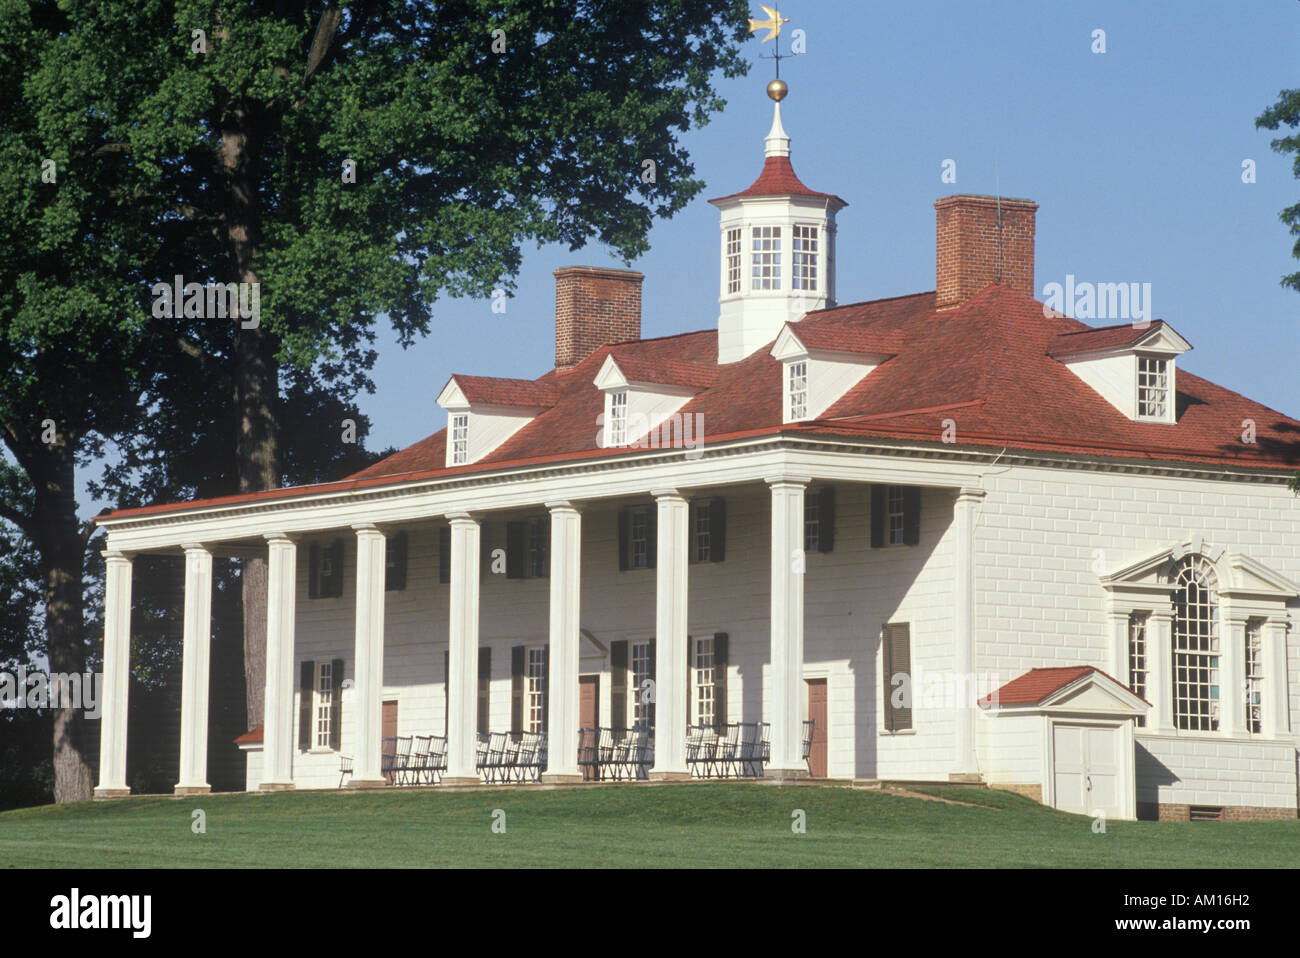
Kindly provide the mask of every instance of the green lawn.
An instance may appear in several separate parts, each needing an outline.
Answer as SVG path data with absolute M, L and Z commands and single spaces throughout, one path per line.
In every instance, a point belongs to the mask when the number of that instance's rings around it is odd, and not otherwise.
M 0 812 L 0 862 L 13 867 L 230 867 L 455 866 L 830 867 L 1027 866 L 1103 868 L 1146 867 L 1295 867 L 1300 864 L 1300 823 L 1108 823 L 1106 834 L 1094 834 L 1090 818 L 1059 813 L 1009 793 L 952 787 L 925 788 L 928 793 L 979 805 L 968 807 L 837 787 L 779 787 L 748 784 L 696 784 L 671 786 L 610 786 L 548 790 L 522 788 L 473 791 L 395 790 L 373 793 L 287 793 L 178 799 L 151 797 Z M 207 834 L 192 833 L 192 811 L 205 811 Z M 806 814 L 806 834 L 794 834 L 791 825 L 796 808 Z M 492 832 L 493 810 L 505 811 L 505 834 Z

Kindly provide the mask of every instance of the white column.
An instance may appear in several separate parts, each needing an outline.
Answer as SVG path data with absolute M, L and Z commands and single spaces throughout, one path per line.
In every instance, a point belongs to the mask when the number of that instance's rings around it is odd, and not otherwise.
M 769 711 L 771 750 L 771 759 L 764 775 L 775 779 L 808 777 L 807 767 L 802 757 L 802 725 L 805 709 L 802 677 L 804 644 L 804 509 L 806 478 L 767 478 L 771 493 L 770 604 L 771 706 Z
M 688 639 L 687 634 L 689 507 L 687 500 L 675 489 L 653 491 L 657 512 L 655 737 L 655 756 L 650 778 L 661 781 L 689 780 L 689 772 L 686 765 L 686 740 L 688 680 L 686 664 Z
M 1153 704 L 1148 712 L 1146 728 L 1154 732 L 1171 730 L 1173 726 L 1172 628 L 1173 614 L 1171 609 L 1152 611 L 1147 620 L 1147 652 L 1148 688 L 1146 698 Z
M 475 751 L 477 716 L 477 672 L 479 639 L 480 545 L 480 526 L 476 519 L 465 513 L 449 515 L 451 531 L 448 713 L 449 717 L 447 769 L 443 781 L 449 784 L 477 784 L 480 780 L 475 765 Z
M 104 642 L 101 719 L 100 771 L 99 783 L 94 792 L 96 798 L 122 797 L 130 794 L 126 781 L 126 762 L 129 680 L 132 559 L 120 551 L 110 550 L 102 553 L 106 567 L 104 610 Z
M 1220 642 L 1219 660 L 1220 700 L 1221 710 L 1219 728 L 1236 737 L 1244 737 L 1246 733 L 1244 681 L 1244 647 L 1247 616 L 1231 608 L 1229 600 L 1222 600 L 1224 629 Z
M 187 543 L 184 547 L 185 575 L 179 781 L 174 790 L 179 795 L 208 793 L 210 789 L 207 779 L 207 750 L 211 631 L 212 554 L 201 544 Z
M 976 541 L 975 534 L 978 508 L 986 493 L 982 489 L 962 488 L 957 494 L 954 504 L 953 526 L 956 533 L 953 620 L 955 642 L 954 647 L 953 669 L 957 678 L 956 687 L 960 689 L 976 689 L 975 668 Z M 955 703 L 954 722 L 954 756 L 953 775 L 959 777 L 978 776 L 979 768 L 975 750 L 975 723 L 978 704 L 975 700 Z
M 357 737 L 354 746 L 356 754 L 352 787 L 380 787 L 386 784 L 381 771 L 382 704 L 386 538 L 374 525 L 366 523 L 354 525 L 357 541 L 356 595 L 355 602 L 355 703 L 351 710 L 356 716 Z
M 295 686 L 294 663 L 296 581 L 296 544 L 281 533 L 268 535 L 268 583 L 263 755 L 263 780 L 259 787 L 264 790 L 281 790 L 293 788 L 294 724 L 294 696 Z
M 1290 732 L 1286 638 L 1288 621 L 1284 618 L 1266 620 L 1261 629 L 1261 647 L 1263 674 L 1261 730 L 1264 735 L 1271 737 L 1285 736 Z
M 577 782 L 583 780 L 577 762 L 579 726 L 580 565 L 581 553 L 581 516 L 577 509 L 567 501 L 545 503 L 550 511 L 550 584 L 548 720 L 548 766 L 542 780 L 549 782 Z

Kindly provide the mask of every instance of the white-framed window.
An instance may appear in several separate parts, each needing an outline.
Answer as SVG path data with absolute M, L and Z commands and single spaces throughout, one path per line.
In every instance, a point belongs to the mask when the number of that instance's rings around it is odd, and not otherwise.
M 453 413 L 451 419 L 452 465 L 467 464 L 469 460 L 468 445 L 468 437 L 469 417 L 468 413 Z
M 1199 556 L 1189 556 L 1180 563 L 1175 579 L 1173 599 L 1174 716 L 1176 729 L 1193 731 L 1218 731 L 1220 722 L 1220 693 L 1219 670 L 1220 641 L 1217 579 L 1209 562 Z
M 648 568 L 649 520 L 648 508 L 636 508 L 629 511 L 628 519 L 629 541 L 629 568 Z
M 806 360 L 801 360 L 788 363 L 787 382 L 787 399 L 788 421 L 796 421 L 806 418 L 808 414 L 808 373 Z
M 313 706 L 314 727 L 312 738 L 312 748 L 330 749 L 331 741 L 331 728 L 334 688 L 333 664 L 331 660 L 321 660 L 316 663 L 315 690 Z
M 1128 634 L 1129 686 L 1138 695 L 1145 698 L 1147 687 L 1148 671 L 1147 648 L 1147 614 L 1135 612 L 1130 614 Z M 1138 726 L 1145 726 L 1145 717 L 1135 719 Z
M 741 289 L 742 247 L 741 228 L 727 229 L 725 242 L 726 288 L 728 294 L 738 293 Z
M 692 503 L 693 526 L 691 539 L 694 561 L 701 562 L 710 561 L 712 541 L 711 528 L 711 506 L 708 500 Z
M 905 540 L 905 514 L 903 486 L 888 486 L 886 497 L 886 543 L 890 545 L 903 544 Z
M 715 708 L 716 696 L 714 668 L 714 640 L 712 636 L 696 639 L 696 648 L 694 676 L 694 682 L 696 710 L 695 720 L 696 724 L 713 726 L 715 719 Z
M 814 225 L 795 225 L 793 229 L 792 244 L 792 288 L 799 290 L 815 290 L 817 286 L 818 242 L 818 228 Z
M 631 667 L 632 681 L 631 698 L 632 702 L 631 715 L 631 725 L 638 726 L 654 727 L 654 707 L 653 696 L 648 694 L 646 684 L 653 674 L 652 643 L 648 641 L 631 643 Z
M 1169 405 L 1171 401 L 1167 359 L 1151 357 L 1138 356 L 1138 417 L 1164 420 L 1168 418 Z
M 545 730 L 545 726 L 547 651 L 547 647 L 536 647 L 527 649 L 526 694 L 526 732 L 540 732 Z
M 627 422 L 628 394 L 626 388 L 610 392 L 606 420 L 607 447 L 619 447 L 627 444 Z
M 781 265 L 781 226 L 759 226 L 752 228 L 751 275 L 751 290 L 776 290 L 780 288 Z
M 1244 669 L 1245 716 L 1246 730 L 1252 734 L 1259 734 L 1262 730 L 1262 692 L 1263 686 L 1261 620 L 1251 619 L 1246 622 L 1244 649 L 1245 654 Z

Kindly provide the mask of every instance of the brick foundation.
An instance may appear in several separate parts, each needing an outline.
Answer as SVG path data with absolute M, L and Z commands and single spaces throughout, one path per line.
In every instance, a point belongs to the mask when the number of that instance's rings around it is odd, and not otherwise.
M 1298 816 L 1296 808 L 1249 806 L 1222 806 L 1222 821 L 1227 822 L 1286 820 L 1296 820 Z M 1174 821 L 1191 821 L 1191 804 L 1167 803 L 1138 803 L 1138 819 L 1143 820 Z
M 1043 801 L 1041 785 L 1033 784 L 990 783 L 988 788 L 1011 792 L 1023 796 L 1041 804 Z

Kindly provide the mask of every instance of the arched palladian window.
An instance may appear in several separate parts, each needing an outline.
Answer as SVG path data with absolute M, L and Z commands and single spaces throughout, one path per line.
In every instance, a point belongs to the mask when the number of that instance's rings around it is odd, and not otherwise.
M 1218 591 L 1217 578 L 1210 563 L 1197 554 L 1184 558 L 1178 565 L 1174 581 L 1172 638 L 1174 673 L 1174 718 L 1176 728 L 1195 731 L 1218 731 L 1220 719 L 1220 691 L 1219 668 L 1220 644 Z

